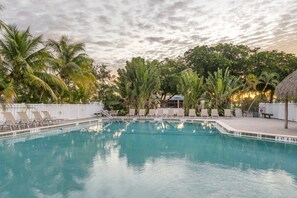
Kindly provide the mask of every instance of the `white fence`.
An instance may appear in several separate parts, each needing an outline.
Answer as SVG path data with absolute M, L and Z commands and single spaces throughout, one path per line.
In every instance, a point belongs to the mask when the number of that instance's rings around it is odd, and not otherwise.
M 17 112 L 26 112 L 30 118 L 31 119 L 35 118 L 34 117 L 31 111 L 48 111 L 53 117 L 61 119 L 79 119 L 86 118 L 94 116 L 94 112 L 95 113 L 103 109 L 103 104 L 101 103 L 95 103 L 91 104 L 13 104 L 7 105 L 5 111 L 12 112 L 12 113 L 17 120 L 19 118 Z M 2 112 L 4 111 L 3 107 L 0 106 L 0 121 L 4 120 Z
M 273 118 L 282 119 L 286 118 L 285 117 L 285 103 L 260 103 L 259 108 L 261 113 L 261 108 L 265 113 L 269 113 L 273 114 Z M 288 120 L 293 121 L 297 121 L 297 104 L 295 103 L 289 103 L 288 106 Z

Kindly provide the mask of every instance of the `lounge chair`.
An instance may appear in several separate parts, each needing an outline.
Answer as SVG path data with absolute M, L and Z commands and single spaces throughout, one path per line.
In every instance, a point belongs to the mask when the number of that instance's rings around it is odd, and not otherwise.
M 61 120 L 62 119 L 57 119 L 52 117 L 48 111 L 42 111 L 42 112 L 44 115 L 44 120 L 50 122 L 55 123 L 53 122 L 58 122 L 58 124 Z
M 17 112 L 19 116 L 20 120 L 20 124 L 24 124 L 26 128 L 26 125 L 29 129 L 30 125 L 34 125 L 33 124 L 30 119 L 26 113 L 27 112 Z
M 128 114 L 126 115 L 129 116 L 135 116 L 135 109 L 130 109 Z
M 110 113 L 111 116 L 117 116 L 118 112 L 118 110 L 111 110 Z
M 144 115 L 145 117 L 145 109 L 140 109 L 138 115 L 139 116 L 143 117 Z
M 195 109 L 189 109 L 189 117 L 196 117 L 196 114 Z
M 214 117 L 219 118 L 218 109 L 211 109 L 211 117 L 214 118 Z
M 177 117 L 184 117 L 184 109 L 180 108 L 181 109 L 178 109 L 177 113 Z
M 45 120 L 44 120 L 39 111 L 32 111 L 32 112 L 34 116 L 33 124 L 34 122 L 36 126 L 37 125 L 43 126 L 43 124 L 47 122 L 49 125 L 49 121 Z
M 146 116 L 153 117 L 157 114 L 156 113 L 155 109 L 149 109 L 148 115 Z
M 157 112 L 156 116 L 159 117 L 163 117 L 163 109 L 158 109 Z
M 202 118 L 205 117 L 207 118 L 208 116 L 209 118 L 208 109 L 201 109 L 201 116 Z
M 2 126 L 2 130 L 4 127 L 5 126 L 6 126 L 10 128 L 11 131 L 14 127 L 18 127 L 19 130 L 20 128 L 20 123 L 16 121 L 12 113 L 10 112 L 2 112 L 4 116 L 5 120 L 5 121 Z
M 167 117 L 174 117 L 174 110 L 172 109 L 168 109 Z
M 224 109 L 224 117 L 229 118 L 227 117 L 231 118 L 232 116 L 231 109 Z

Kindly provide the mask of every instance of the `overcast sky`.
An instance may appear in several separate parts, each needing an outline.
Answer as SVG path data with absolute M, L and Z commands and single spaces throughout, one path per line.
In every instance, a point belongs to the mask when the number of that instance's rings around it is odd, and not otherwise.
M 19 28 L 24 29 L 29 26 L 34 35 L 43 34 L 45 38 L 59 39 L 63 35 L 67 35 L 75 41 L 84 42 L 86 45 L 87 53 L 99 63 L 105 63 L 115 69 L 124 66 L 126 61 L 132 57 L 139 56 L 151 59 L 161 59 L 167 57 L 176 57 L 183 54 L 187 50 L 198 45 L 214 45 L 220 42 L 226 42 L 234 44 L 243 44 L 253 47 L 259 47 L 270 50 L 275 49 L 297 54 L 297 0 L 187 0 L 181 1 L 165 0 L 59 0 L 5 0 L 0 3 L 6 8 L 0 14 L 0 18 L 7 23 L 16 24 Z

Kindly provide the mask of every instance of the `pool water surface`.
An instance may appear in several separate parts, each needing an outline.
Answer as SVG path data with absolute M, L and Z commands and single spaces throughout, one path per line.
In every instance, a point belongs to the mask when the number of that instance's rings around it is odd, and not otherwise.
M 20 141 L 9 139 L 0 141 L 0 197 L 75 197 L 162 197 L 297 197 L 297 145 L 286 144 L 231 137 L 220 133 L 209 124 L 173 122 L 128 122 L 116 121 L 99 123 L 83 130 L 75 131 Z

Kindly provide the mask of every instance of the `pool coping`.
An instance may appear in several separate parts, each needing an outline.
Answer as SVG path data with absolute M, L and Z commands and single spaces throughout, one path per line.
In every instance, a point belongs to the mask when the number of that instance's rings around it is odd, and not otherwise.
M 115 120 L 124 121 L 131 121 L 129 120 L 138 121 L 169 121 L 196 122 L 200 122 L 213 123 L 214 125 L 220 133 L 231 136 L 236 137 L 250 138 L 260 140 L 279 142 L 291 144 L 297 144 L 297 136 L 291 135 L 270 133 L 264 132 L 253 131 L 241 130 L 233 128 L 221 120 L 216 119 L 191 117 L 136 117 L 119 116 L 115 117 L 93 117 L 80 120 L 71 120 L 65 123 L 51 125 L 39 127 L 8 131 L 0 132 L 0 139 L 4 138 L 15 137 L 19 135 L 31 134 L 35 133 L 48 131 L 50 129 L 61 129 L 61 127 L 72 127 L 79 126 L 87 124 L 97 123 L 99 121 L 117 121 Z

